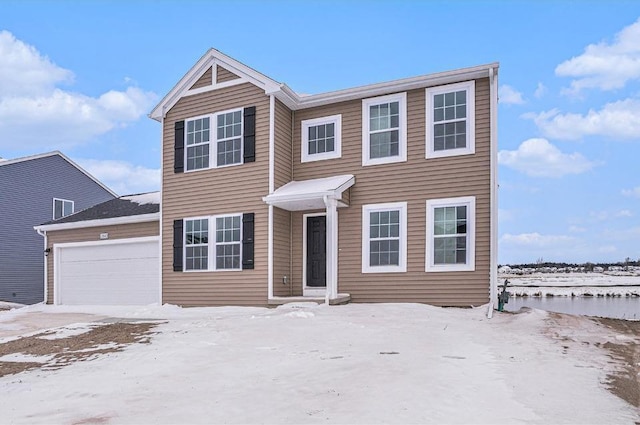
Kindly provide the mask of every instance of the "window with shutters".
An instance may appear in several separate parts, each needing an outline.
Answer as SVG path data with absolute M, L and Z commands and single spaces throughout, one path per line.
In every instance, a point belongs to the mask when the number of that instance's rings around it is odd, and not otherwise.
M 406 92 L 395 94 L 362 100 L 362 166 L 406 161 Z
M 53 201 L 53 219 L 55 220 L 66 216 L 74 213 L 74 202 L 69 200 L 54 198 Z
M 427 88 L 426 93 L 426 158 L 433 158 L 471 154 L 475 153 L 475 81 L 466 82 Z
M 184 138 L 185 144 L 185 171 L 191 171 L 242 164 L 243 160 L 243 109 L 236 109 L 185 120 Z
M 458 198 L 436 199 L 426 201 L 426 260 L 425 271 L 429 272 L 462 271 L 475 271 L 475 197 L 460 197 Z
M 341 114 L 301 121 L 302 132 L 301 151 L 301 162 L 309 162 L 321 160 L 332 159 L 341 157 Z
M 233 214 L 231 215 L 218 215 L 206 217 L 189 218 L 184 220 L 184 271 L 205 271 L 242 270 L 242 214 Z

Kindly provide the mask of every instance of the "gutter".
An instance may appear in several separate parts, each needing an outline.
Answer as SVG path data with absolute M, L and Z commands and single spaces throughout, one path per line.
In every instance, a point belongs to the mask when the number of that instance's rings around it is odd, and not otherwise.
M 490 279 L 490 296 L 487 317 L 491 318 L 493 314 L 494 305 L 497 295 L 497 285 L 498 287 L 497 274 L 498 242 L 498 183 L 497 142 L 498 144 L 497 129 L 498 97 L 497 91 L 498 79 L 497 68 L 492 67 L 489 69 L 490 89 L 490 165 L 491 172 L 490 179 Z
M 48 241 L 46 231 L 41 229 L 35 229 L 38 234 L 44 238 L 44 248 L 43 252 L 44 258 L 44 302 L 45 305 L 47 303 L 48 295 L 48 256 L 47 249 Z

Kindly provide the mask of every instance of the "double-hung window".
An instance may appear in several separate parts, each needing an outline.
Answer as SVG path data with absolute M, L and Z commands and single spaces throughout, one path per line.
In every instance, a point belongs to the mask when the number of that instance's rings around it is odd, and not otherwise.
M 426 158 L 434 158 L 475 153 L 475 81 L 466 82 L 427 88 L 426 93 Z
M 428 200 L 426 204 L 427 229 L 426 236 L 426 264 L 425 268 L 427 272 L 450 271 L 475 271 L 475 197 L 461 197 L 455 198 Z
M 208 270 L 212 271 L 225 270 L 241 270 L 242 266 L 241 258 L 242 232 L 242 214 L 184 219 L 184 270 Z
M 185 131 L 185 157 L 186 171 L 189 171 L 241 164 L 243 156 L 243 109 L 237 109 L 186 120 Z M 210 127 L 215 124 L 215 128 Z
M 74 202 L 69 200 L 54 198 L 53 201 L 53 219 L 55 220 L 66 216 L 74 213 Z
M 406 93 L 395 94 L 362 100 L 362 140 L 362 166 L 406 161 Z
M 379 204 L 363 205 L 362 230 L 362 273 L 390 272 L 406 272 L 407 231 L 407 202 Z
M 301 162 L 308 162 L 320 160 L 339 158 L 341 157 L 341 114 L 330 116 L 307 120 L 303 120 L 301 124 L 302 128 Z

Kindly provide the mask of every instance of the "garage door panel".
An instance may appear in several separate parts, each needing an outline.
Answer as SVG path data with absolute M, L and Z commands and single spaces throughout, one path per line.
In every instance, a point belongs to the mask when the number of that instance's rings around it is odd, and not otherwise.
M 159 302 L 159 247 L 157 241 L 145 241 L 141 242 L 129 241 L 125 243 L 112 243 L 79 245 L 60 247 L 56 264 L 58 268 L 56 281 L 58 298 L 57 304 L 114 305 L 144 305 Z

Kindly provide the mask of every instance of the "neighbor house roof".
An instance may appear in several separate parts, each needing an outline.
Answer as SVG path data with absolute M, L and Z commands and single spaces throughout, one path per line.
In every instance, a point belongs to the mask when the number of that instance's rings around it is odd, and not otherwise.
M 109 225 L 133 223 L 159 220 L 159 215 L 161 196 L 160 191 L 141 194 L 129 195 L 110 200 L 78 212 L 56 220 L 50 221 L 34 228 L 37 230 L 61 230 L 73 228 L 90 227 Z
M 13 159 L 4 159 L 0 160 L 0 167 L 36 160 L 43 158 L 54 156 L 59 156 L 88 177 L 105 190 L 115 197 L 119 196 L 84 169 L 65 155 L 59 151 L 53 151 L 51 152 L 34 155 Z
M 249 82 L 264 90 L 266 95 L 272 94 L 292 110 L 297 110 L 351 100 L 420 88 L 488 77 L 492 74 L 497 75 L 499 64 L 496 62 L 488 64 L 408 78 L 311 95 L 302 95 L 297 93 L 285 84 L 276 81 L 215 49 L 210 48 L 148 115 L 159 122 L 171 108 L 184 96 L 195 94 L 244 82 Z M 237 81 L 225 82 L 193 90 L 191 86 L 210 68 L 219 65 L 240 77 Z

